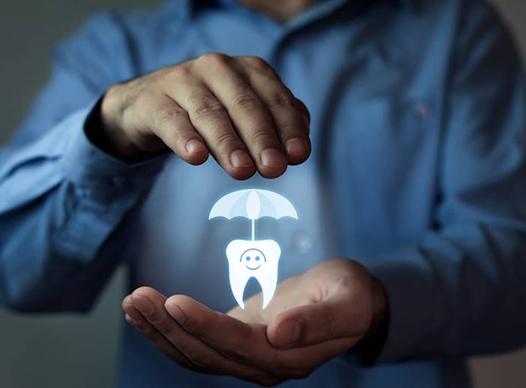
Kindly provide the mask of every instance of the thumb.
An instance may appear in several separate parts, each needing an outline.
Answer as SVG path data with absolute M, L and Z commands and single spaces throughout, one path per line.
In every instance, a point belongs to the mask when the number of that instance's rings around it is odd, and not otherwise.
M 267 325 L 267 338 L 272 345 L 277 348 L 284 348 L 299 347 L 322 343 L 333 339 L 344 338 L 355 338 L 357 342 L 369 328 L 372 313 L 358 303 L 353 303 L 350 298 L 337 295 L 324 301 L 291 309 L 280 314 Z

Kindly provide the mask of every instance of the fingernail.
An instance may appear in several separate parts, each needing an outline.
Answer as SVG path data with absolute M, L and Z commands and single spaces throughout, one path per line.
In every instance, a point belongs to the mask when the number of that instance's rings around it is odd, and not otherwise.
M 286 142 L 286 149 L 288 154 L 294 156 L 304 156 L 309 150 L 309 146 L 308 142 L 304 139 L 298 138 L 294 138 L 289 140 Z
M 283 168 L 287 163 L 285 158 L 283 154 L 279 151 L 275 149 L 264 149 L 261 154 L 261 162 L 263 166 L 270 168 Z
M 194 153 L 201 152 L 205 150 L 205 148 L 204 144 L 200 141 L 196 139 L 191 139 L 193 140 L 190 140 L 186 143 L 185 148 L 188 153 Z
M 299 322 L 295 320 L 292 320 L 282 323 L 280 330 L 281 334 L 279 337 L 280 341 L 283 346 L 292 345 L 298 342 L 300 338 L 301 332 L 301 328 Z
M 133 304 L 143 315 L 147 316 L 151 316 L 154 312 L 154 308 L 152 304 L 148 298 L 140 296 L 133 296 Z
M 244 151 L 240 150 L 235 150 L 237 151 L 232 152 L 230 156 L 230 160 L 232 165 L 236 168 L 241 168 L 252 167 L 253 163 L 252 164 L 252 160 L 248 154 Z
M 183 310 L 176 304 L 174 303 L 169 303 L 169 306 L 167 306 L 167 309 L 169 313 L 179 324 L 183 325 L 187 322 L 187 317 Z

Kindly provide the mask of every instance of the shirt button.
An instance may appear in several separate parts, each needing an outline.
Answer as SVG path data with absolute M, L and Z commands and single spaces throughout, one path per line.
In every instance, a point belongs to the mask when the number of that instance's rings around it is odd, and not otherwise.
M 416 111 L 417 113 L 420 118 L 425 119 L 431 114 L 429 105 L 423 102 L 419 102 L 416 106 Z

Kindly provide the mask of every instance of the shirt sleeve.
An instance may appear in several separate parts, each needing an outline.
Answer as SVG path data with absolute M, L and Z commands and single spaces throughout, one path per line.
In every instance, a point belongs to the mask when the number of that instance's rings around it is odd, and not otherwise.
M 418 246 L 412 246 L 365 263 L 371 271 L 386 286 L 390 302 L 389 332 L 378 361 L 394 361 L 413 358 L 458 356 L 512 350 L 526 343 L 526 150 L 526 87 L 521 64 L 508 34 L 499 22 L 495 12 L 487 6 L 481 6 L 463 15 L 459 23 L 460 28 L 455 45 L 448 88 L 441 156 L 439 201 L 435 214 L 437 228 L 430 231 Z
M 97 102 L 108 86 L 126 77 L 126 72 L 115 70 L 115 66 L 124 68 L 128 55 L 115 16 L 104 14 L 93 19 L 74 37 L 65 42 L 55 50 L 52 78 L 41 94 L 28 118 L 16 133 L 13 139 L 0 153 L 0 303 L 21 310 L 84 310 L 90 307 L 102 287 L 119 261 L 118 246 L 109 243 L 126 214 L 149 190 L 158 171 L 162 168 L 164 156 L 137 164 L 127 164 L 111 157 L 92 145 L 85 135 L 84 126 Z M 112 57 L 124 63 L 109 63 Z

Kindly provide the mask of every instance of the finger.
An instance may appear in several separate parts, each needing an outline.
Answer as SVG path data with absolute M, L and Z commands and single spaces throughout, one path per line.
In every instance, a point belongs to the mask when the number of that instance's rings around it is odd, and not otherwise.
M 260 58 L 256 57 L 244 57 L 243 61 L 247 64 L 246 71 L 251 86 L 272 114 L 274 123 L 281 140 L 285 147 L 289 164 L 299 164 L 305 161 L 309 157 L 311 150 L 311 146 L 309 136 L 309 130 L 310 120 L 308 111 L 303 103 L 293 96 L 289 89 L 285 87 L 276 75 L 274 71 Z
M 236 71 L 234 62 L 231 58 L 221 55 L 212 55 L 203 57 L 200 66 L 205 66 L 209 70 L 205 74 L 204 81 L 226 109 L 231 120 L 239 135 L 247 147 L 261 174 L 266 177 L 271 178 L 277 177 L 284 173 L 287 167 L 287 162 L 284 149 L 276 129 L 270 112 L 245 79 L 242 71 Z
M 194 367 L 205 373 L 222 374 L 233 375 L 251 381 L 262 383 L 275 381 L 274 377 L 260 370 L 240 364 L 226 358 L 196 338 L 184 331 L 172 317 L 168 314 L 164 308 L 165 297 L 153 289 L 148 287 L 142 287 L 132 292 L 132 302 L 154 328 L 184 355 Z
M 189 297 L 182 295 L 176 295 L 166 299 L 165 306 L 167 313 L 180 324 L 184 330 L 212 346 L 232 358 L 245 361 L 249 360 L 251 355 L 245 353 L 245 349 L 252 347 L 255 340 L 254 331 L 253 326 L 248 325 L 227 315 L 212 310 Z M 252 345 L 247 345 L 250 341 Z
M 152 123 L 152 131 L 171 149 L 180 157 L 188 163 L 196 165 L 204 163 L 208 157 L 208 150 L 203 139 L 190 122 L 187 112 L 168 96 L 166 95 L 155 100 L 153 108 L 153 113 L 150 119 Z
M 264 325 L 248 325 L 235 319 L 228 315 L 216 312 L 188 297 L 180 295 L 176 295 L 167 299 L 165 305 L 167 312 L 188 332 L 192 334 L 213 348 L 230 358 L 248 365 L 254 365 L 273 374 L 295 377 L 301 376 L 331 358 L 349 349 L 351 342 L 348 338 L 331 340 L 325 343 L 299 348 L 281 350 L 273 348 L 267 340 Z
M 205 84 L 198 82 L 188 82 L 185 84 L 179 83 L 170 96 L 184 109 L 188 112 L 188 116 L 193 126 L 203 138 L 209 150 L 221 166 L 233 177 L 237 179 L 247 179 L 255 173 L 256 169 L 246 147 L 234 129 L 227 112 L 221 102 L 213 95 Z
M 270 321 L 267 330 L 267 335 L 270 343 L 277 348 L 282 348 L 299 347 L 308 345 L 324 343 L 329 340 L 341 338 L 348 338 L 353 339 L 357 342 L 365 332 L 364 325 L 354 326 L 352 322 L 362 322 L 363 318 L 354 313 L 348 298 L 338 297 L 333 298 L 322 302 L 296 307 L 280 314 L 274 319 Z
M 136 329 L 140 333 L 144 336 L 158 349 L 167 356 L 177 362 L 184 367 L 193 370 L 197 370 L 182 353 L 177 350 L 160 332 L 151 325 L 133 305 L 130 294 L 122 301 L 122 307 L 126 315 L 125 314 L 126 321 Z
M 191 164 L 200 164 L 207 160 L 208 151 L 202 138 L 190 123 L 186 112 L 176 103 L 167 96 L 162 94 L 145 93 L 137 103 L 142 109 L 125 110 L 123 114 L 124 126 L 137 129 L 131 133 L 137 136 L 132 139 L 141 149 L 149 151 L 156 151 L 162 146 L 168 147 L 181 158 Z

